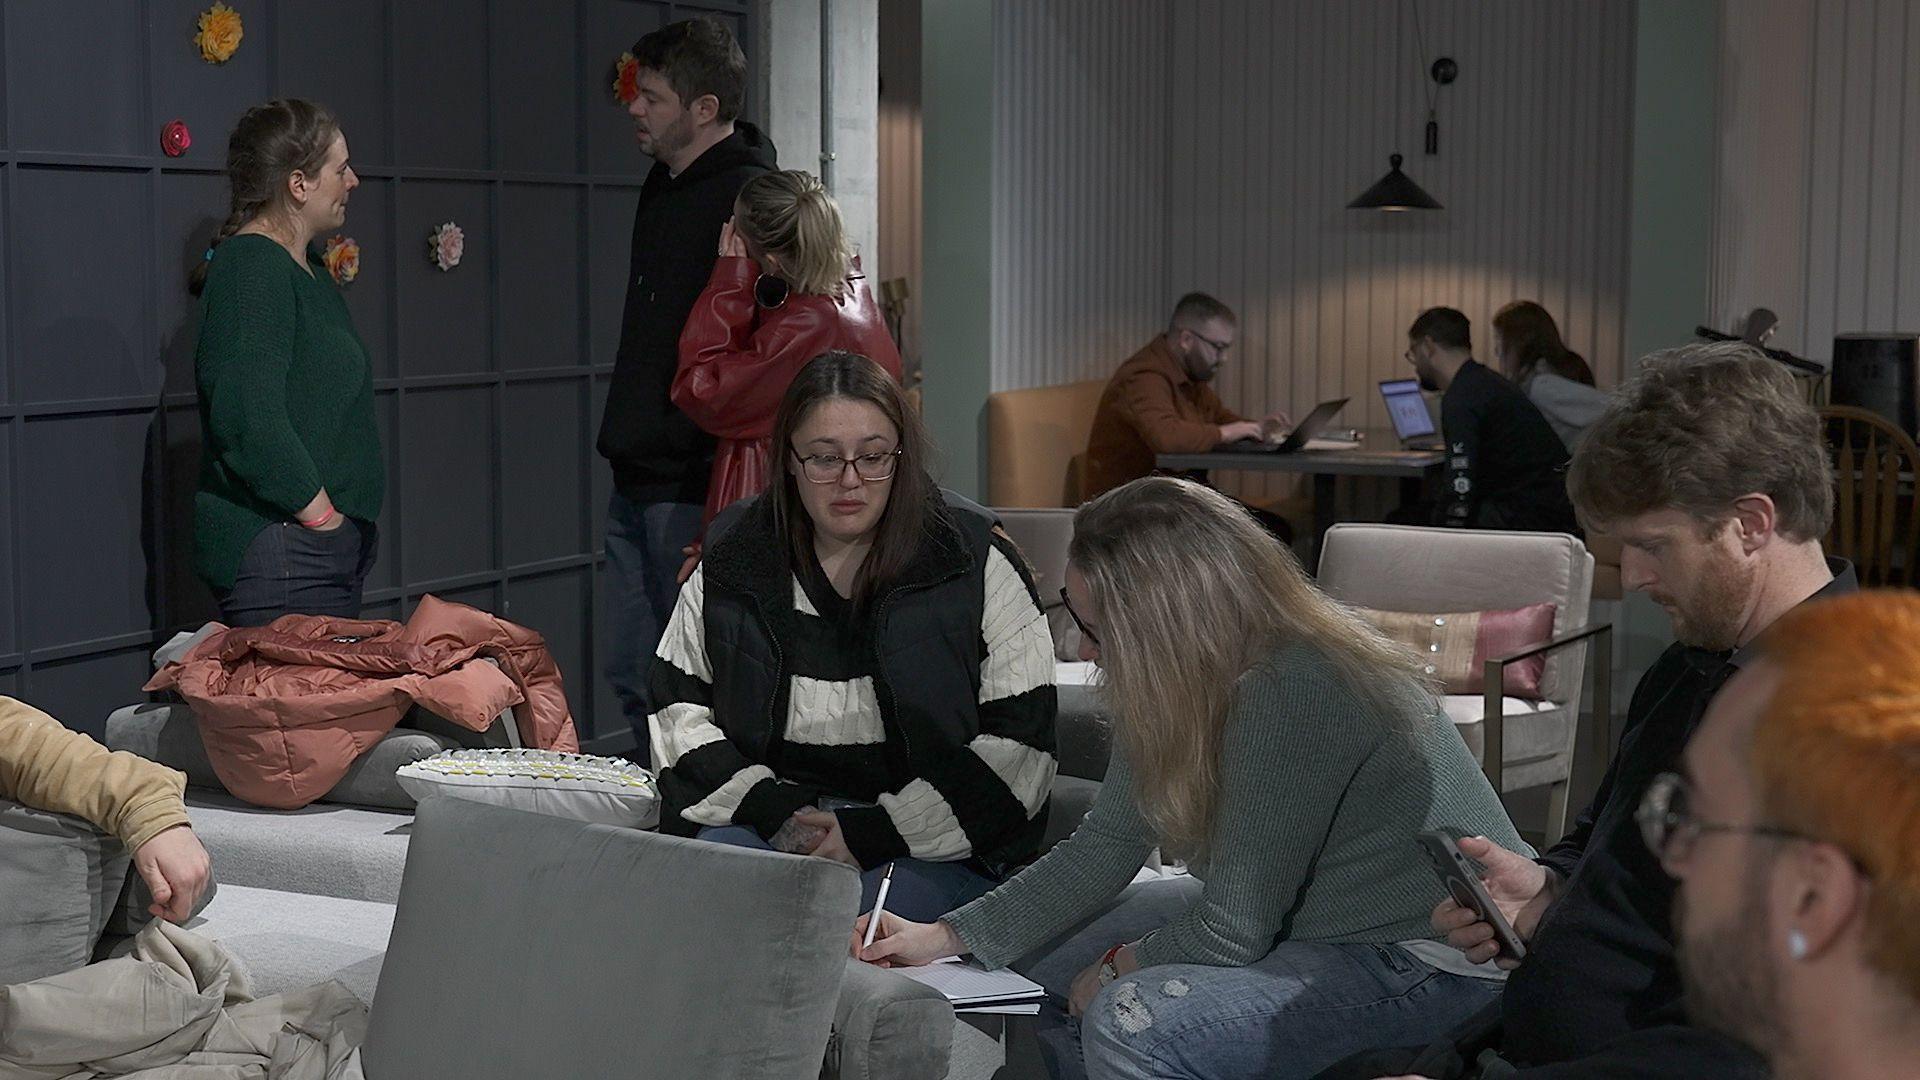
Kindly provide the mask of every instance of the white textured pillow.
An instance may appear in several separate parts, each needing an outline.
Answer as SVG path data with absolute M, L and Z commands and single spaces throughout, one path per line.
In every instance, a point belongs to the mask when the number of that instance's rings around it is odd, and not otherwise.
M 531 749 L 464 749 L 440 753 L 400 767 L 395 774 L 402 788 L 419 801 L 433 794 L 444 794 L 564 818 L 641 829 L 653 828 L 658 822 L 659 796 L 653 777 L 642 767 L 620 759 Z

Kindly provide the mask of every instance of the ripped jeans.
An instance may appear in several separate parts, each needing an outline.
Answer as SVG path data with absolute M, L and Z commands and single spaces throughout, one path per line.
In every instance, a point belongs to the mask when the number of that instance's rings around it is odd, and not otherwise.
M 1108 984 L 1081 1019 L 1067 1017 L 1063 1004 L 1073 978 L 1115 944 L 1133 941 L 1173 920 L 1200 897 L 1201 882 L 1185 877 L 1131 885 L 1112 906 L 1014 965 L 1054 995 L 1036 1020 L 1043 1056 L 1055 1080 L 1217 1080 L 1306 1078 L 1356 1052 L 1384 1046 L 1420 1045 L 1438 1038 L 1496 998 L 1504 983 L 1439 972 L 1396 945 L 1283 942 L 1263 959 L 1238 969 L 1178 963 L 1147 968 Z

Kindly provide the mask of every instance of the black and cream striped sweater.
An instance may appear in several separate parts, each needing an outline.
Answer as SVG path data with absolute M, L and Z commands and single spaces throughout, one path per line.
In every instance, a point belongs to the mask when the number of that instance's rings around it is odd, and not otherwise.
M 764 502 L 753 504 L 716 540 L 684 589 L 657 652 L 649 685 L 650 733 L 664 800 L 662 830 L 691 833 L 702 827 L 739 823 L 768 838 L 793 811 L 829 795 L 874 805 L 837 811 L 850 851 L 867 868 L 904 855 L 934 861 L 975 860 L 998 873 L 1036 853 L 1055 769 L 1053 655 L 1047 624 L 1024 563 L 1010 541 L 991 531 L 992 519 L 969 505 L 932 505 L 921 549 L 897 582 L 873 601 L 865 618 L 833 593 L 813 567 L 799 576 L 788 566 Z

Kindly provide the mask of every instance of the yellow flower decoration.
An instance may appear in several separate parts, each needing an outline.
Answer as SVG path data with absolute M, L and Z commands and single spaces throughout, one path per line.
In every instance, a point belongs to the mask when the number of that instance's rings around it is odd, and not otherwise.
M 340 234 L 327 240 L 323 253 L 323 260 L 331 275 L 338 284 L 345 285 L 350 283 L 356 278 L 360 268 L 360 247 L 354 239 Z
M 222 63 L 229 59 L 238 48 L 244 33 L 242 19 L 234 9 L 223 3 L 216 2 L 198 17 L 198 32 L 193 39 L 204 61 L 210 64 Z

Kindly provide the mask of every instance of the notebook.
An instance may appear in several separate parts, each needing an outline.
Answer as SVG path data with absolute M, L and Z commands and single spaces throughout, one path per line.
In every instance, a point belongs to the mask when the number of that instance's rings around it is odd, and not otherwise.
M 921 967 L 901 967 L 890 970 L 943 993 L 957 1011 L 1009 1011 L 1026 1012 L 1029 1005 L 1036 1011 L 1044 990 L 1040 985 L 1011 970 L 988 971 L 972 963 L 949 958 Z

